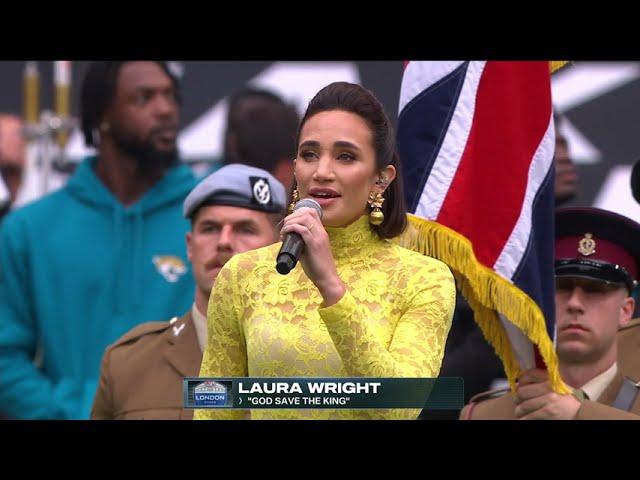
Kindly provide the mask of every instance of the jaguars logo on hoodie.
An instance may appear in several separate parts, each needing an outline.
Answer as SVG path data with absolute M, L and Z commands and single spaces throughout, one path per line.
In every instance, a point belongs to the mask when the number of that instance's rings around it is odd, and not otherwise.
M 180 277 L 186 273 L 187 269 L 183 261 L 178 257 L 170 255 L 165 255 L 161 256 L 153 256 L 153 262 L 157 270 L 168 282 L 173 283 L 177 282 L 180 278 Z

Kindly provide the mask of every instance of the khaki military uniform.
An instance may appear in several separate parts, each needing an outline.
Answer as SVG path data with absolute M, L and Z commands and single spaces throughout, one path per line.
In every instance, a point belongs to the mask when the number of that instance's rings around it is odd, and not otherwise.
M 576 416 L 575 420 L 640 420 L 640 395 L 636 395 L 631 405 L 627 411 L 612 407 L 623 387 L 624 378 L 619 371 L 603 392 L 598 401 L 584 400 Z M 479 394 L 473 397 L 468 405 L 463 408 L 460 415 L 460 419 L 465 420 L 515 420 L 515 400 L 508 388 Z M 626 389 L 632 388 L 636 389 L 636 393 L 640 386 L 627 381 Z
M 622 372 L 629 377 L 636 379 L 640 379 L 640 318 L 632 320 L 627 326 L 620 328 L 618 335 L 618 364 Z
M 175 318 L 168 322 L 153 322 L 142 324 L 127 333 L 107 349 L 103 357 L 99 385 L 94 402 L 91 415 L 91 419 L 193 419 L 193 410 L 183 409 L 183 377 L 198 377 L 202 358 L 202 354 L 198 342 L 194 323 L 189 312 L 179 319 Z

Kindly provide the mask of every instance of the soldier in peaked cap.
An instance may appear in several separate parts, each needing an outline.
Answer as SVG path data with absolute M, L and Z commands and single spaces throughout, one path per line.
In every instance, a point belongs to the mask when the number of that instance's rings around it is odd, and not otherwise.
M 286 195 L 284 186 L 266 171 L 246 165 L 230 164 L 218 170 L 201 181 L 184 200 L 183 216 L 191 221 L 191 230 L 186 237 L 188 256 L 192 264 L 196 285 L 194 304 L 188 312 L 167 322 L 152 322 L 140 325 L 128 332 L 106 350 L 102 362 L 100 379 L 91 414 L 93 419 L 191 419 L 194 411 L 183 409 L 183 377 L 198 376 L 203 353 L 207 340 L 207 306 L 211 289 L 219 270 L 233 255 L 274 243 L 278 237 L 277 225 L 284 216 L 286 205 Z
M 559 395 L 550 390 L 545 371 L 537 369 L 528 370 L 520 378 L 515 392 L 490 392 L 474 397 L 461 413 L 461 419 L 640 419 L 640 386 L 618 362 L 618 329 L 630 324 L 635 305 L 632 293 L 636 285 L 640 268 L 640 225 L 626 217 L 604 210 L 593 208 L 563 208 L 556 210 L 555 259 L 556 289 L 556 347 L 562 379 L 575 390 L 573 395 Z

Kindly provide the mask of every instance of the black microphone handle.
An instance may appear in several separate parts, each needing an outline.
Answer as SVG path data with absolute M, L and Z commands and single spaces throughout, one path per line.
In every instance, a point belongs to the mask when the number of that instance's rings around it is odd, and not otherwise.
M 289 232 L 284 239 L 277 258 L 276 270 L 281 274 L 286 275 L 296 266 L 297 260 L 304 250 L 305 246 L 304 240 L 302 238 L 297 232 Z

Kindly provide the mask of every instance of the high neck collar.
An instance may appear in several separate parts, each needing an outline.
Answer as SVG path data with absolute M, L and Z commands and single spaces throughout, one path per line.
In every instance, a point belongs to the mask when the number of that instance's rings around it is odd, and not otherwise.
M 382 241 L 377 234 L 372 228 L 367 215 L 363 215 L 346 227 L 325 227 L 330 239 L 332 252 L 333 252 L 334 258 L 349 257 L 359 250 L 368 245 L 373 245 Z

